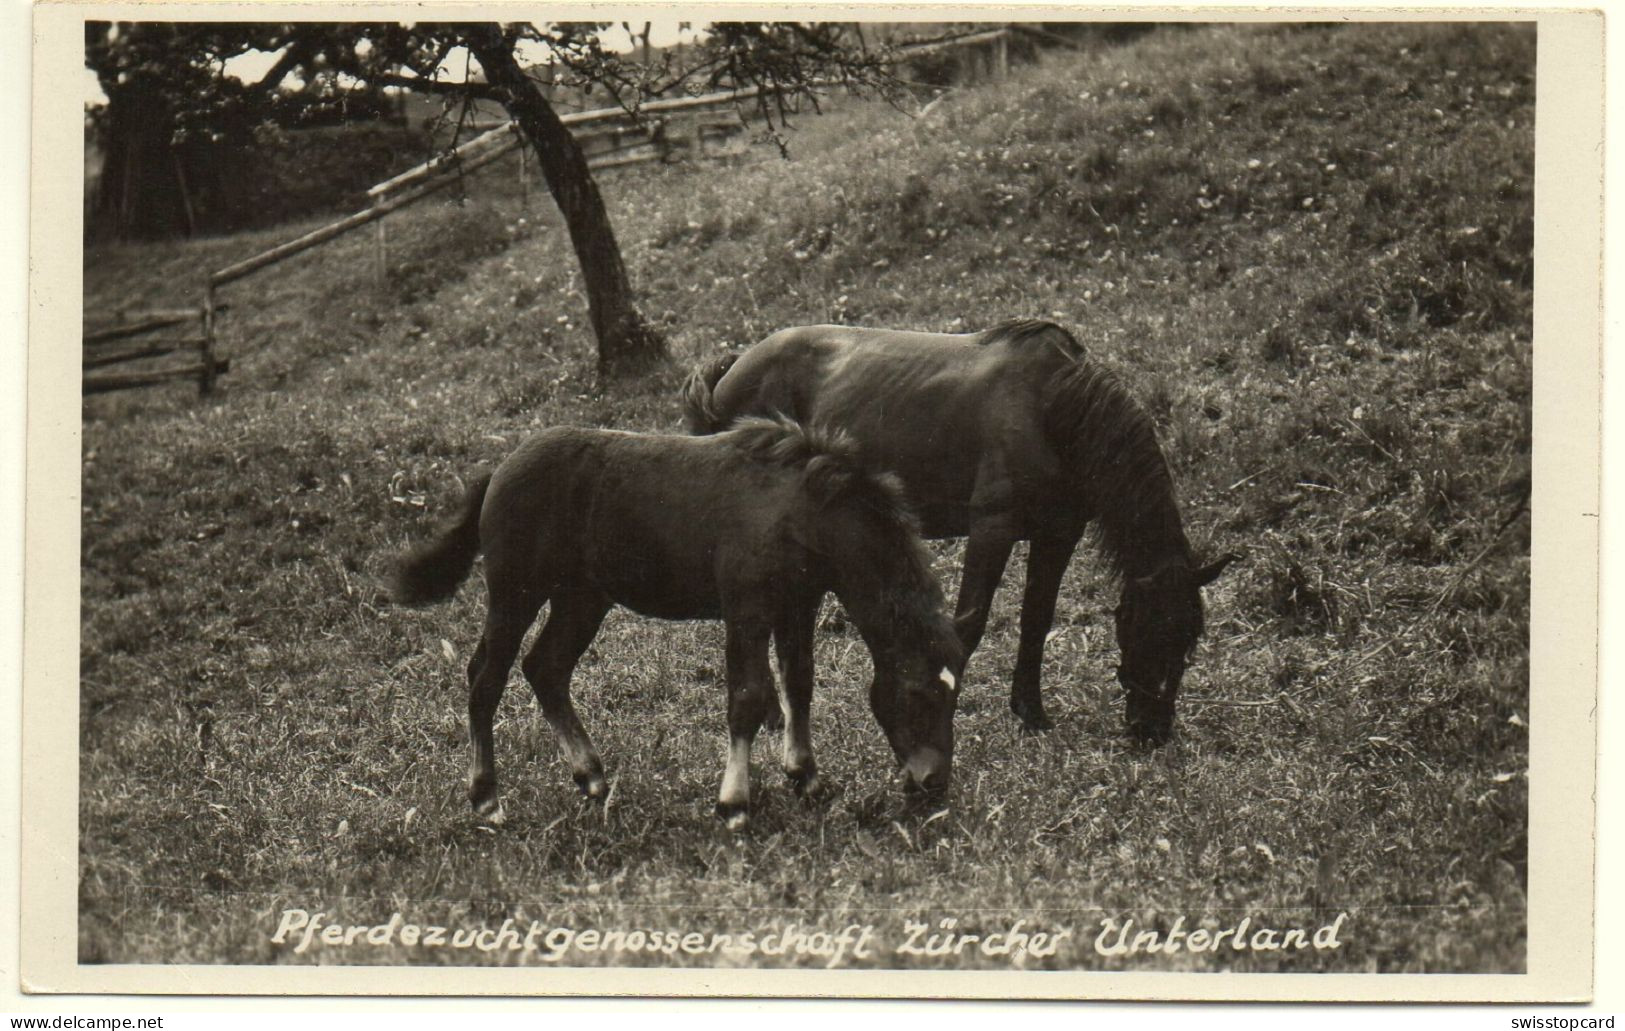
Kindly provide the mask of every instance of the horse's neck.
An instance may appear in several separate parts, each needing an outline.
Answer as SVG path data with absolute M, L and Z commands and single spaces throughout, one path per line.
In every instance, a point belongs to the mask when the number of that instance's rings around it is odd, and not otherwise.
M 897 636 L 885 620 L 876 615 L 874 602 L 854 602 L 844 595 L 837 593 L 843 609 L 852 622 L 870 655 L 875 677 L 881 679 L 890 676 L 896 665 L 894 656 Z
M 1098 522 L 1101 550 L 1116 572 L 1129 577 L 1146 576 L 1171 559 L 1188 558 L 1189 549 L 1174 494 L 1171 474 L 1148 414 L 1125 393 L 1111 376 L 1082 362 L 1058 378 L 1045 399 L 1044 424 L 1049 437 L 1067 457 L 1066 464 L 1085 514 Z
M 1190 548 L 1171 486 L 1164 484 L 1161 488 L 1130 492 L 1118 501 L 1125 502 L 1136 494 L 1135 503 L 1103 504 L 1099 511 L 1102 548 L 1106 551 L 1108 561 L 1126 578 L 1137 578 L 1155 573 L 1171 562 L 1190 559 Z
M 846 588 L 840 584 L 836 589 L 837 596 L 870 652 L 878 672 L 890 667 L 892 655 L 905 636 L 925 636 L 925 629 L 913 625 L 924 620 L 916 614 L 915 598 L 898 598 L 886 592 L 900 589 L 893 584 L 878 591 Z
M 854 589 L 842 583 L 836 586 L 835 592 L 847 614 L 870 650 L 876 652 L 888 650 L 898 635 L 896 616 L 883 596 L 870 591 Z

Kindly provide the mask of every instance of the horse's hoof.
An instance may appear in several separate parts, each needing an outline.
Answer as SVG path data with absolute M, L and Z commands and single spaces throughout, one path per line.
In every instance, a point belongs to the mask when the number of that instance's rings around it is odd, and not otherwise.
M 499 827 L 504 825 L 506 821 L 506 815 L 500 800 L 495 798 L 491 798 L 478 803 L 474 807 L 476 815 L 482 821 L 490 825 Z
M 797 796 L 809 800 L 817 798 L 824 794 L 824 786 L 816 771 L 786 771 L 787 778 Z
M 940 812 L 945 812 L 951 809 L 949 793 L 946 789 L 927 790 L 906 785 L 903 791 L 902 810 L 911 819 L 932 816 Z
M 1053 728 L 1054 724 L 1041 707 L 1032 707 L 1017 705 L 1013 705 L 1012 710 L 1021 722 L 1023 731 L 1030 733 L 1039 733 L 1047 731 Z
M 1166 744 L 1173 738 L 1175 731 L 1175 723 L 1172 717 L 1164 719 L 1154 716 L 1130 717 L 1126 720 L 1125 731 L 1127 736 L 1133 744 L 1145 748 L 1154 749 Z
M 719 801 L 716 806 L 716 813 L 730 832 L 740 833 L 748 829 L 749 821 L 748 805 L 723 802 Z
M 574 774 L 573 778 L 584 799 L 592 801 L 601 801 L 607 796 L 607 784 L 603 775 L 595 772 L 586 774 L 580 773 Z
M 946 809 L 950 791 L 950 778 L 942 775 L 929 777 L 925 783 L 921 783 L 906 775 L 901 786 L 906 805 L 912 810 L 923 806 L 935 809 Z

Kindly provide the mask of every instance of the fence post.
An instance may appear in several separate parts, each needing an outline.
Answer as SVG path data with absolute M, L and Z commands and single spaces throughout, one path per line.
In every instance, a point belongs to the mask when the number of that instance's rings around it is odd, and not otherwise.
M 199 384 L 199 395 L 206 395 L 212 392 L 216 373 L 214 353 L 215 315 L 215 297 L 213 283 L 206 282 L 205 286 L 202 315 L 202 339 L 200 343 L 200 354 L 201 368 Z
M 522 138 L 519 148 L 520 169 L 521 207 L 523 211 L 528 211 L 529 193 L 528 149 Z
M 379 218 L 376 222 L 375 238 L 376 244 L 375 250 L 376 272 L 377 279 L 380 285 L 387 283 L 387 239 L 386 218 Z
M 1002 80 L 1008 75 L 1008 32 L 1001 32 L 997 37 L 995 49 L 995 69 L 998 78 Z
M 649 133 L 649 138 L 659 161 L 666 164 L 672 160 L 672 142 L 669 135 L 669 124 L 666 119 L 658 117 L 651 122 Z

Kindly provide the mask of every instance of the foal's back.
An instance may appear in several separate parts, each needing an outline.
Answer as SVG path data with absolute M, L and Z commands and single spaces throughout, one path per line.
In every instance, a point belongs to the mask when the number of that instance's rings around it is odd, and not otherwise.
M 796 502 L 800 471 L 750 458 L 727 436 L 700 438 L 565 427 L 545 430 L 522 445 L 494 474 L 481 516 L 481 537 L 489 571 L 524 579 L 550 594 L 557 589 L 597 591 L 612 601 L 645 614 L 670 619 L 720 618 L 724 591 L 741 585 L 724 582 L 748 565 L 756 578 L 771 578 L 792 555 L 783 535 L 783 516 Z

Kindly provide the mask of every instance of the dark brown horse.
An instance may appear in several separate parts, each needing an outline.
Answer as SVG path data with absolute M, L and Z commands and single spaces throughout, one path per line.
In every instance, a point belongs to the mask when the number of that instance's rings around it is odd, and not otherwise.
M 1048 727 L 1039 687 L 1042 653 L 1062 575 L 1082 535 L 1093 524 L 1104 561 L 1122 583 L 1116 626 L 1128 730 L 1136 737 L 1161 743 L 1171 734 L 1180 680 L 1204 626 L 1200 587 L 1212 582 L 1234 555 L 1204 566 L 1194 555 L 1182 525 L 1169 470 L 1149 417 L 1112 375 L 1095 363 L 1069 333 L 1050 322 L 1013 321 L 981 333 L 949 335 L 829 326 L 789 328 L 693 374 L 684 391 L 689 429 L 698 434 L 717 432 L 744 416 L 779 413 L 804 422 L 839 427 L 857 441 L 864 461 L 899 474 L 927 537 L 968 536 L 955 622 L 968 657 L 982 637 L 995 591 L 1016 540 L 1031 541 L 1010 707 L 1030 729 Z
M 799 792 L 817 782 L 807 719 L 813 687 L 813 634 L 819 603 L 828 590 L 839 597 L 871 652 L 874 670 L 869 702 L 913 790 L 938 798 L 947 788 L 952 756 L 952 719 L 964 657 L 926 553 L 894 478 L 863 472 L 842 434 L 814 434 L 784 418 L 747 420 L 721 436 L 702 438 L 563 428 L 544 431 L 526 442 L 496 469 L 476 479 L 453 525 L 400 562 L 392 590 L 397 602 L 415 604 L 450 598 L 482 551 L 489 600 L 484 632 L 468 669 L 471 764 L 468 793 L 477 814 L 501 823 L 493 750 L 493 717 L 522 638 L 545 602 L 551 614 L 521 666 L 587 797 L 602 798 L 606 788 L 602 763 L 573 709 L 568 686 L 574 669 L 613 604 L 664 619 L 724 619 L 726 626 L 727 713 L 731 742 L 717 810 L 734 830 L 747 824 L 751 743 L 774 703 L 768 639 L 777 647 L 783 681 L 784 769 Z

